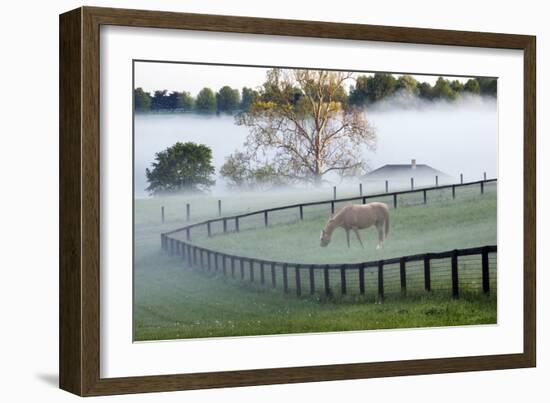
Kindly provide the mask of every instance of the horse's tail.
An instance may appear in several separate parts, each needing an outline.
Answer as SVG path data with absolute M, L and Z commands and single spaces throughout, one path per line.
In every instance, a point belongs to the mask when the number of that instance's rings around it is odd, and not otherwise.
M 386 238 L 389 232 L 390 222 L 389 213 L 389 212 L 386 208 L 385 215 L 385 236 Z

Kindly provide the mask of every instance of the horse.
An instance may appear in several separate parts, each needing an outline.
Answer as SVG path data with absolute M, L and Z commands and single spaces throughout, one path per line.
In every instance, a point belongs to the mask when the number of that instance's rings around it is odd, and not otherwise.
M 320 247 L 326 247 L 330 242 L 333 231 L 338 227 L 345 228 L 348 248 L 350 247 L 350 230 L 354 231 L 359 242 L 364 249 L 364 247 L 359 230 L 367 228 L 373 225 L 378 229 L 378 244 L 376 249 L 380 249 L 389 232 L 389 211 L 388 206 L 384 203 L 374 202 L 363 205 L 347 205 L 337 211 L 336 214 L 330 216 L 326 226 L 322 229 L 320 237 Z

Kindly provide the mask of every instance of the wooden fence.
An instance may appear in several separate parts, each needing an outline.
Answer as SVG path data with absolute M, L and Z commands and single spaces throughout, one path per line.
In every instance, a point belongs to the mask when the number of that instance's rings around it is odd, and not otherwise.
M 440 289 L 450 287 L 451 295 L 456 298 L 460 295 L 461 282 L 459 272 L 460 261 L 469 258 L 477 261 L 462 264 L 463 272 L 469 276 L 479 274 L 479 279 L 471 282 L 468 288 L 472 289 L 472 284 L 477 284 L 484 293 L 490 293 L 492 261 L 496 261 L 496 253 L 497 249 L 495 245 L 433 253 L 427 253 L 382 260 L 358 263 L 326 264 L 302 264 L 287 262 L 266 260 L 229 254 L 191 244 L 192 232 L 199 229 L 209 237 L 214 234 L 213 224 L 220 223 L 222 233 L 230 232 L 228 223 L 232 223 L 232 230 L 239 233 L 242 219 L 253 216 L 262 216 L 263 225 L 267 227 L 270 223 L 270 213 L 283 210 L 297 209 L 300 221 L 304 219 L 304 208 L 311 206 L 330 204 L 331 211 L 335 212 L 335 203 L 360 200 L 364 205 L 368 199 L 392 196 L 394 208 L 398 208 L 398 195 L 422 193 L 424 203 L 428 202 L 428 192 L 436 190 L 451 189 L 453 200 L 456 196 L 456 188 L 467 186 L 479 185 L 481 195 L 487 183 L 496 182 L 496 178 L 473 182 L 347 198 L 295 204 L 250 212 L 238 215 L 221 217 L 199 222 L 161 234 L 161 248 L 173 255 L 181 256 L 191 266 L 203 270 L 219 272 L 227 276 L 274 287 L 281 287 L 285 293 L 293 292 L 299 296 L 305 293 L 314 294 L 334 295 L 337 288 L 340 295 L 355 293 L 364 295 L 369 287 L 376 283 L 375 290 L 371 290 L 381 301 L 389 287 L 394 291 L 397 283 L 400 294 L 406 294 L 411 281 L 418 283 L 418 278 L 422 277 L 422 290 L 431 291 L 435 282 Z M 444 279 L 448 273 L 450 278 Z M 414 288 L 419 289 L 417 283 Z
M 417 293 L 421 289 L 427 292 L 434 290 L 434 274 L 438 281 L 437 290 L 449 290 L 452 297 L 458 298 L 461 290 L 461 268 L 470 279 L 478 274 L 479 281 L 469 282 L 467 291 L 473 291 L 472 284 L 479 285 L 479 290 L 488 295 L 491 290 L 491 268 L 496 266 L 496 245 L 446 251 L 442 252 L 418 254 L 387 259 L 357 263 L 327 264 L 306 264 L 275 261 L 234 255 L 190 244 L 182 240 L 174 239 L 164 234 L 161 236 L 163 249 L 173 256 L 179 256 L 191 267 L 205 271 L 216 272 L 225 276 L 274 288 L 280 288 L 285 293 L 294 292 L 297 296 L 321 294 L 326 296 L 354 294 L 365 295 L 368 287 L 379 302 L 383 300 L 389 287 L 393 293 L 398 283 L 398 291 L 403 295 L 407 294 L 410 282 L 414 283 L 413 291 Z M 466 257 L 473 265 L 463 263 Z M 421 277 L 422 288 L 418 286 Z

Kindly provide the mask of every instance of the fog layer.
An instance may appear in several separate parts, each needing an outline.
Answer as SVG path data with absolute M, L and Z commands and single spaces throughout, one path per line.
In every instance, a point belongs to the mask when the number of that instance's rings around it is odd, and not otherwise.
M 422 102 L 404 103 L 398 98 L 380 103 L 366 110 L 367 117 L 375 127 L 378 139 L 376 152 L 366 152 L 370 167 L 375 169 L 386 164 L 409 164 L 413 158 L 420 164 L 427 164 L 457 179 L 462 172 L 466 181 L 481 179 L 485 171 L 490 178 L 497 176 L 497 160 L 498 122 L 496 99 L 473 97 L 450 103 L 446 102 L 426 103 Z M 248 133 L 247 127 L 235 125 L 233 116 L 204 116 L 193 114 L 137 114 L 135 118 L 135 153 L 134 180 L 136 197 L 145 197 L 147 184 L 144 170 L 153 162 L 155 154 L 178 142 L 190 141 L 207 145 L 213 149 L 213 164 L 218 172 L 226 157 L 236 149 L 241 149 Z M 215 191 L 222 191 L 225 187 L 222 179 L 218 177 Z

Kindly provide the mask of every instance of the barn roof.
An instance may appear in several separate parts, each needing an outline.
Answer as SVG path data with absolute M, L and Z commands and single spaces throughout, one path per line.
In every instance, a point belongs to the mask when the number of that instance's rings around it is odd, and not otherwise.
M 384 179 L 400 177 L 407 178 L 418 176 L 434 176 L 436 175 L 442 178 L 451 176 L 430 166 L 425 164 L 415 164 L 414 166 L 411 164 L 387 164 L 366 174 L 365 177 L 369 179 Z

